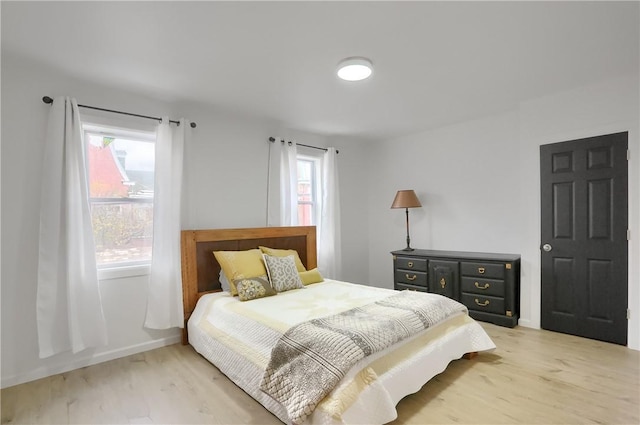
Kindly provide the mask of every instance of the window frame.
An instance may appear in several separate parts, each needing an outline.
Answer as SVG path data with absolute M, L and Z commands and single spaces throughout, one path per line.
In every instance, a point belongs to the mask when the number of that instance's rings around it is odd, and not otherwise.
M 321 153 L 302 148 L 299 148 L 296 157 L 297 162 L 302 161 L 310 162 L 313 163 L 311 181 L 311 201 L 300 202 L 299 197 L 299 193 L 297 193 L 297 206 L 312 204 L 312 222 L 308 225 L 318 226 L 321 215 L 322 185 L 322 176 L 321 172 L 322 168 L 322 161 L 323 157 Z M 300 215 L 298 213 L 298 224 L 303 225 L 300 219 Z M 298 176 L 298 182 L 300 181 Z
M 103 134 L 107 136 L 114 136 L 156 144 L 156 131 L 155 126 L 127 120 L 110 119 L 96 116 L 83 117 L 82 122 L 83 141 L 86 148 L 88 134 Z M 97 265 L 98 277 L 100 281 L 148 275 L 150 273 L 151 257 L 149 260 L 129 261 L 101 265 Z M 90 208 L 94 203 L 115 203 L 122 204 L 149 203 L 153 205 L 154 199 L 104 198 L 88 198 Z M 89 160 L 86 156 L 87 177 L 89 180 Z M 88 179 L 87 184 L 91 183 Z

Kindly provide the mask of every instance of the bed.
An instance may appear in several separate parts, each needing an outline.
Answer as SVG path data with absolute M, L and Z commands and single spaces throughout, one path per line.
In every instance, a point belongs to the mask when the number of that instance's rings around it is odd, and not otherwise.
M 387 423 L 397 417 L 396 405 L 404 396 L 416 392 L 432 377 L 442 372 L 451 361 L 496 347 L 479 324 L 469 317 L 464 307 L 446 298 L 433 294 L 413 294 L 327 279 L 245 302 L 222 288 L 221 260 L 213 252 L 249 252 L 265 246 L 275 250 L 294 250 L 306 271 L 316 269 L 316 230 L 311 226 L 214 230 L 190 230 L 182 232 L 182 267 L 185 328 L 183 343 L 188 343 L 236 384 L 285 423 L 334 424 L 356 423 L 377 424 Z M 377 313 L 381 310 L 415 315 L 416 308 L 407 313 L 403 307 L 415 299 L 442 316 L 420 329 L 420 320 L 411 334 L 407 332 L 409 320 L 390 319 L 389 323 L 400 329 L 380 328 L 376 337 L 352 338 L 358 332 L 341 328 L 363 322 L 363 327 L 378 326 Z M 317 346 L 309 350 L 299 350 L 299 332 L 313 325 L 318 334 L 308 339 Z M 337 342 L 322 343 L 328 322 L 339 327 Z M 342 351 L 354 354 L 348 363 L 333 359 L 337 352 L 330 347 L 339 343 Z M 366 356 L 360 355 L 360 348 L 370 344 L 383 344 Z M 305 351 L 305 355 L 282 361 L 291 351 Z M 394 332 L 407 333 L 401 338 L 392 339 Z M 334 364 L 343 366 L 343 370 L 334 370 Z

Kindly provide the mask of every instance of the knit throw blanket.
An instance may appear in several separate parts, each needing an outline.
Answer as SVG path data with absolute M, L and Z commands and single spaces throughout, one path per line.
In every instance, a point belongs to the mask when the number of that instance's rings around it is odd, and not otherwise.
M 436 324 L 457 313 L 468 311 L 464 305 L 445 297 L 427 293 L 404 291 L 376 302 L 352 309 L 338 314 L 301 323 L 290 328 L 280 339 L 272 351 L 268 365 L 259 388 L 285 407 L 292 423 L 298 424 L 311 414 L 319 402 L 328 395 L 354 364 L 365 357 L 382 350 L 431 326 Z

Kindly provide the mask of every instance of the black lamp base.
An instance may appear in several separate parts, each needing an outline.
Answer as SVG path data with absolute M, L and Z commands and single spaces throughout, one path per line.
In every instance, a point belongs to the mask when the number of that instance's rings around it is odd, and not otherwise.
M 403 249 L 403 251 L 413 251 L 414 249 L 410 247 L 410 240 L 408 222 L 408 208 L 407 211 L 407 231 L 406 244 L 407 244 L 406 248 Z

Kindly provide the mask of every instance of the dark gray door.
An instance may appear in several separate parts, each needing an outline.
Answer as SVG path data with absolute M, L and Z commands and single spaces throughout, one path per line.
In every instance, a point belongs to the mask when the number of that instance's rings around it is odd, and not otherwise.
M 628 135 L 626 132 L 540 146 L 541 177 L 541 327 L 546 329 L 626 345 L 627 341 L 628 255 L 627 231 L 628 227 L 628 207 L 627 194 L 628 164 L 627 155 Z

